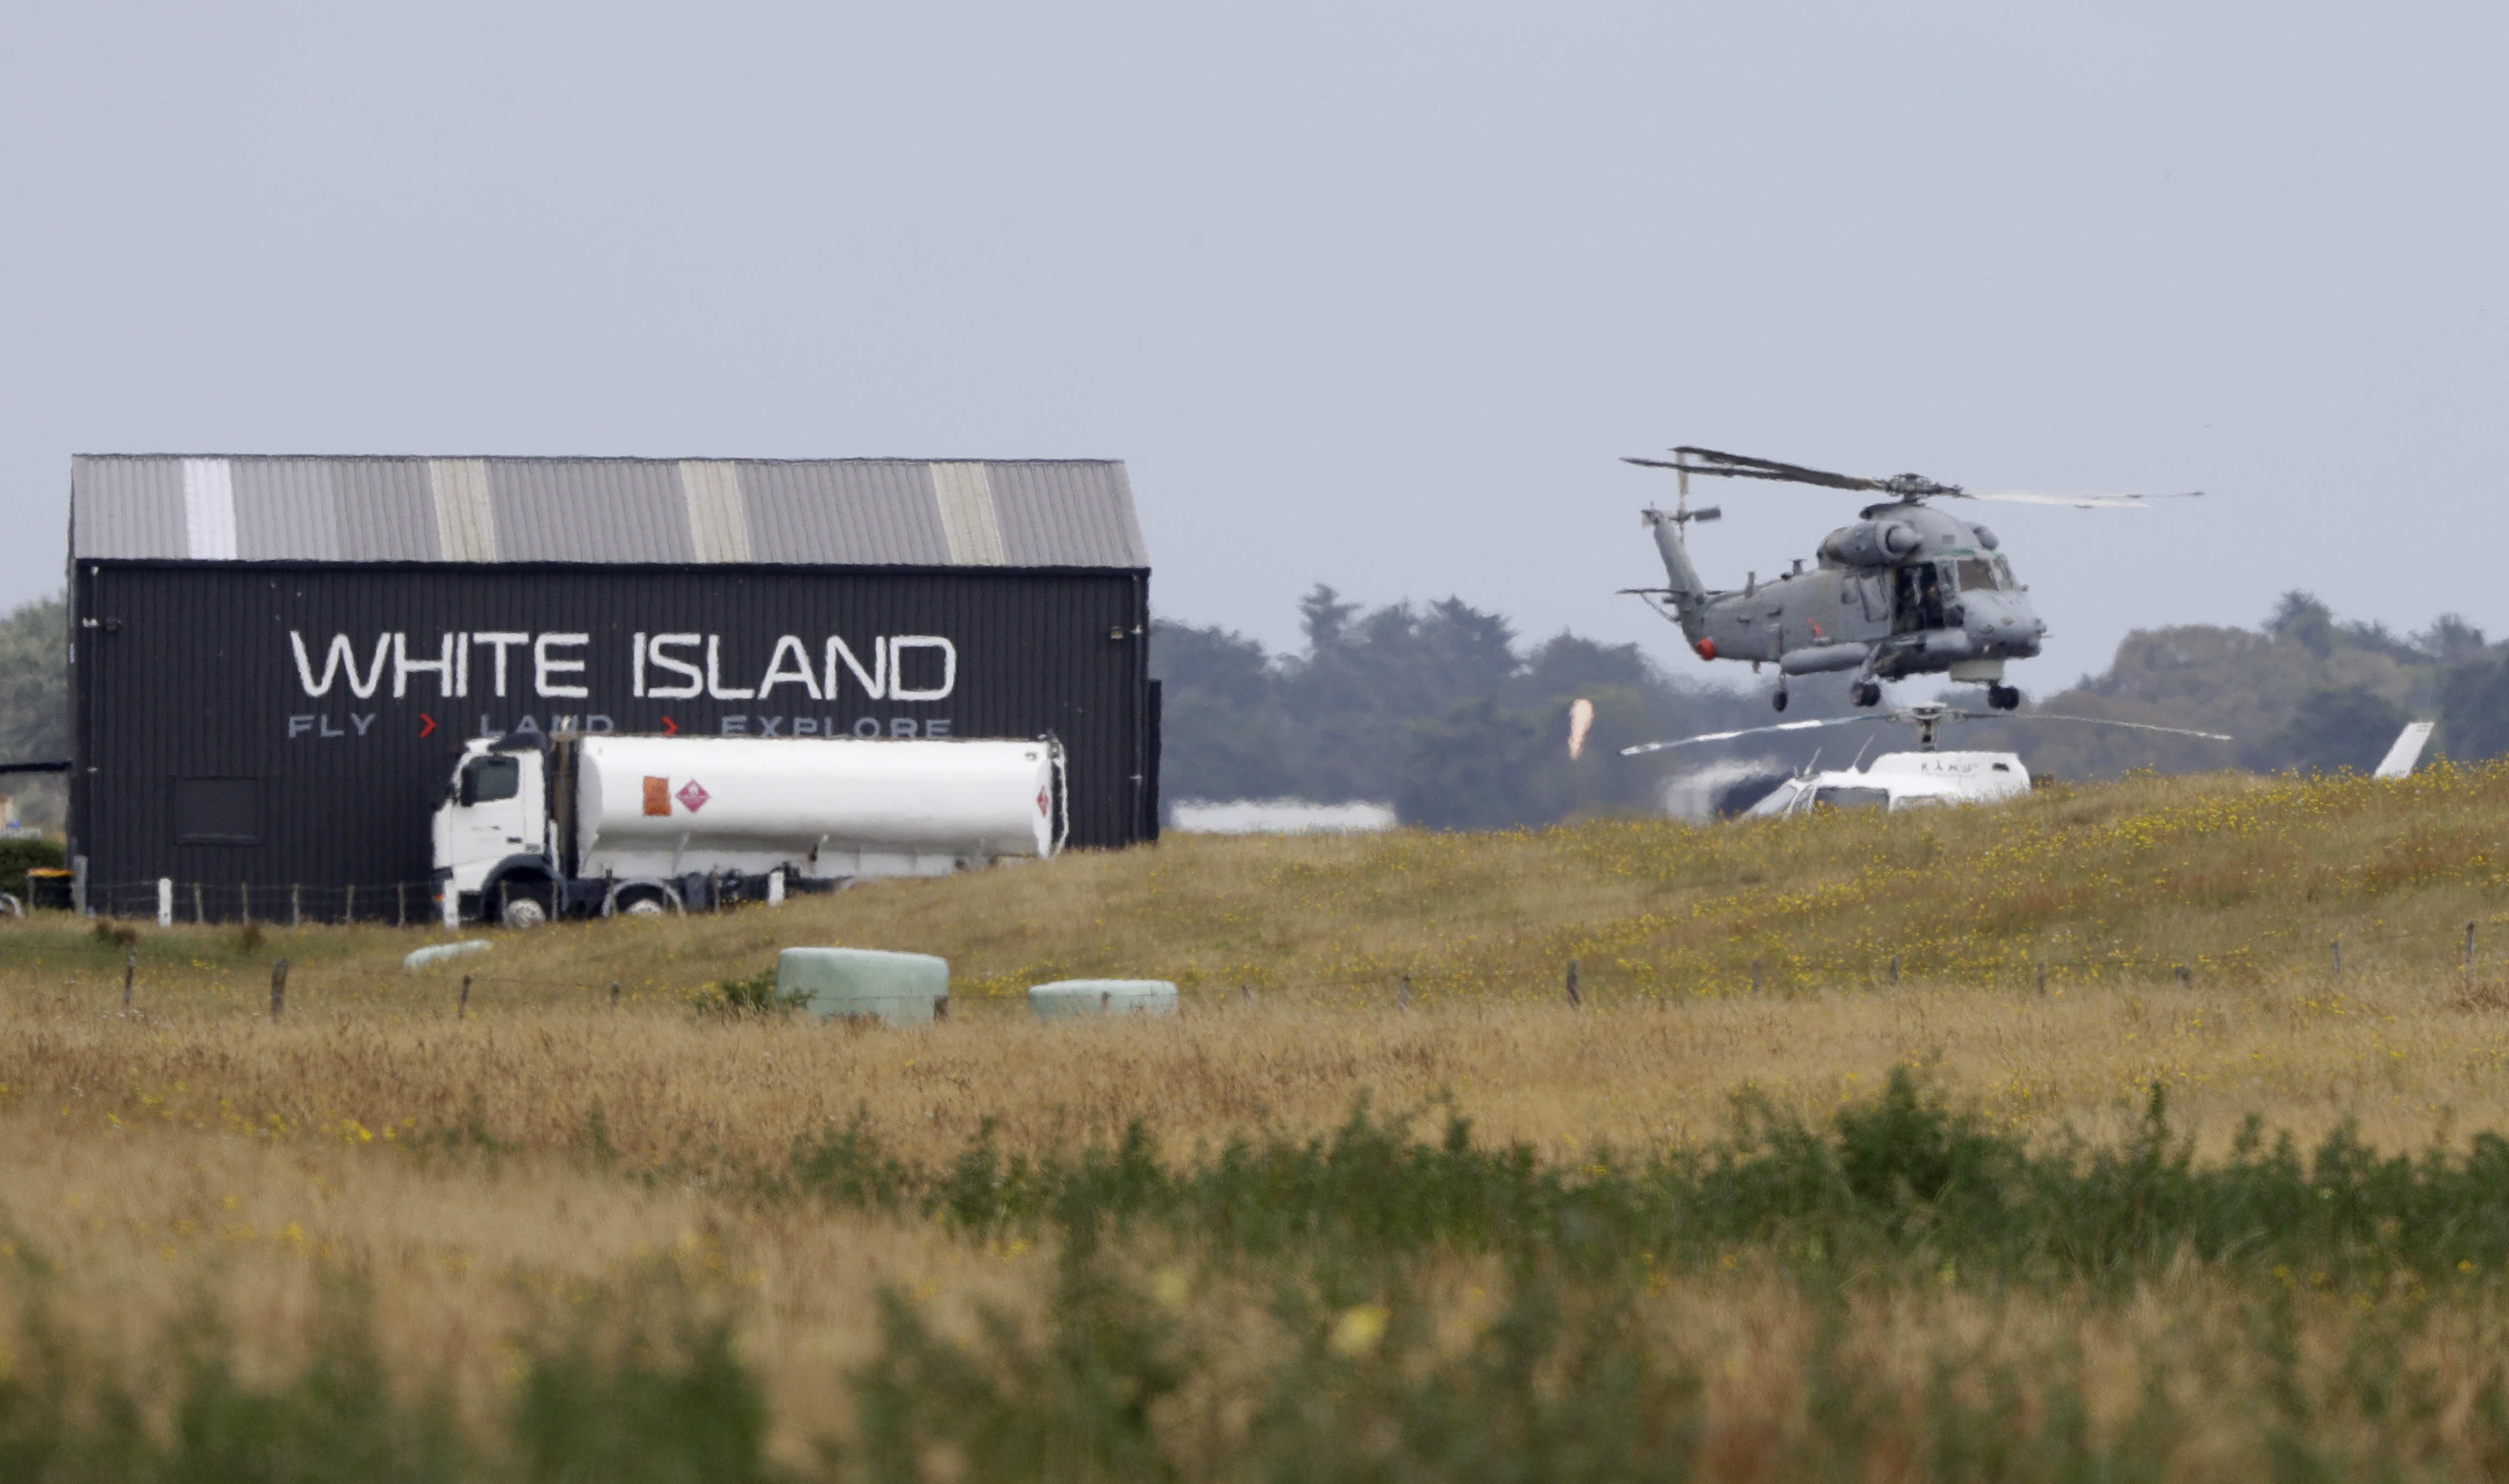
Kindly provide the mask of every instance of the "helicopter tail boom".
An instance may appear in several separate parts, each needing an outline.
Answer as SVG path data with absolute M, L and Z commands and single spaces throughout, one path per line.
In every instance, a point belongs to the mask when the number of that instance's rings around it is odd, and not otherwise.
M 1688 632 L 1692 617 L 1704 602 L 1707 590 L 1687 554 L 1681 536 L 1681 520 L 1678 516 L 1650 507 L 1641 516 L 1650 528 L 1666 569 L 1667 582 L 1666 595 L 1669 605 Z

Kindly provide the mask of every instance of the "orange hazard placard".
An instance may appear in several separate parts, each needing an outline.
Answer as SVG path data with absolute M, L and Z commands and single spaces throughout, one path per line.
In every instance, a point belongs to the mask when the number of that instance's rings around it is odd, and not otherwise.
M 648 816 L 669 816 L 671 808 L 667 778 L 648 776 L 643 779 L 643 813 Z

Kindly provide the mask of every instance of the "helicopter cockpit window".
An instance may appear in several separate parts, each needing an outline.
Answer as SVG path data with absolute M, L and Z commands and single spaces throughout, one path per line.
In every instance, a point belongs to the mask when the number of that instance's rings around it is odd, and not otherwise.
M 1745 812 L 1754 817 L 1770 817 L 1782 816 L 1791 812 L 1801 793 L 1808 791 L 1809 786 L 1790 779 L 1782 781 L 1769 794 L 1751 805 Z
M 1956 563 L 1958 587 L 1966 592 L 1998 590 L 2003 585 L 1994 564 L 1983 558 L 1963 558 Z
M 1925 562 L 1894 569 L 1895 596 L 1892 626 L 1894 632 L 1919 631 L 1942 626 L 1946 580 L 1949 575 L 1943 571 L 1943 564 Z
M 2012 589 L 2018 586 L 2007 562 L 2002 555 L 1992 558 L 1992 563 L 1999 580 L 1999 585 L 2005 589 Z

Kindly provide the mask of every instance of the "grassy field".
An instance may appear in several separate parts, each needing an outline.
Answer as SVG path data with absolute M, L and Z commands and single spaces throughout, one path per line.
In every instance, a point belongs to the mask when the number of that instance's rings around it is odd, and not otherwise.
M 560 926 L 415 976 L 398 959 L 440 934 L 358 927 L 0 926 L 0 1264 L 12 1327 L 0 1379 L 0 1477 L 1746 1478 L 2497 1476 L 2509 1471 L 2509 1144 L 2507 768 L 2438 769 L 2400 783 L 2179 777 L 2041 793 L 2003 809 L 1726 827 L 1603 821 L 1533 835 L 1197 840 L 687 920 Z M 796 943 L 921 949 L 953 961 L 952 1019 L 912 1034 L 722 1012 L 714 983 L 755 975 Z M 1040 1028 L 1018 1001 L 1028 983 L 1084 973 L 1172 978 L 1185 990 L 1177 1020 Z M 289 959 L 287 1013 L 269 1017 L 271 962 Z

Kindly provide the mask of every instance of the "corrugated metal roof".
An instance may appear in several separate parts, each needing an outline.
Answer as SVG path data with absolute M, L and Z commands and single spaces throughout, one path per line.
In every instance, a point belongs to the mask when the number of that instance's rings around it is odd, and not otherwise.
M 701 460 L 78 455 L 73 462 L 73 558 L 350 562 L 510 562 L 1146 568 L 1149 561 L 1120 461 Z

